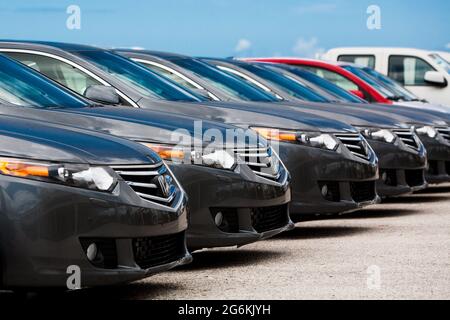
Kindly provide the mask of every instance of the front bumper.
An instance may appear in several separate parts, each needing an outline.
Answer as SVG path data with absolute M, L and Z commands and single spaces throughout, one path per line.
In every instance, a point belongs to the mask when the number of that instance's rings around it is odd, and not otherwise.
M 380 176 L 376 184 L 378 196 L 385 197 L 399 196 L 424 189 L 428 186 L 424 176 L 427 166 L 427 154 L 425 148 L 421 144 L 417 149 L 413 149 L 406 146 L 401 146 L 398 140 L 395 144 L 391 144 L 373 140 L 367 140 L 377 155 L 379 160 Z
M 330 215 L 346 213 L 374 204 L 379 203 L 380 199 L 376 193 L 375 182 L 378 178 L 378 167 L 376 157 L 373 153 L 369 160 L 360 159 L 354 156 L 347 150 L 341 147 L 336 152 L 289 143 L 279 143 L 279 150 L 280 156 L 291 175 L 292 200 L 290 210 L 292 220 L 300 221 L 312 218 L 319 215 Z M 331 192 L 333 197 L 324 197 L 321 190 L 325 184 Z
M 294 225 L 290 219 L 288 204 L 291 198 L 289 183 L 289 174 L 284 170 L 286 177 L 285 181 L 281 184 L 256 176 L 247 165 L 240 166 L 234 171 L 214 169 L 202 166 L 175 164 L 170 164 L 171 169 L 182 184 L 189 197 L 190 222 L 187 234 L 187 243 L 190 250 L 196 250 L 204 248 L 236 246 L 241 246 L 273 236 L 281 232 L 292 229 Z M 216 224 L 215 217 L 219 212 L 222 214 L 224 223 L 219 226 Z M 262 217 L 262 224 L 258 221 L 258 217 Z
M 428 155 L 428 169 L 426 173 L 425 177 L 428 183 L 433 184 L 438 184 L 443 183 L 450 182 L 450 146 L 447 142 L 438 140 L 427 136 L 420 136 L 421 139 L 427 151 Z
M 69 276 L 67 272 L 69 266 L 76 266 L 81 270 L 80 287 L 110 285 L 137 280 L 190 262 L 192 258 L 187 251 L 184 234 L 187 227 L 187 215 L 186 198 L 182 196 L 176 208 L 168 208 L 140 199 L 124 181 L 120 181 L 113 193 L 104 193 L 0 175 L 0 240 L 0 255 L 3 286 L 12 288 L 19 287 L 65 287 Z M 173 246 L 176 252 L 167 259 L 161 259 L 138 247 L 147 240 L 161 237 L 178 238 Z M 94 261 L 88 260 L 85 245 L 95 242 L 98 248 L 98 255 Z

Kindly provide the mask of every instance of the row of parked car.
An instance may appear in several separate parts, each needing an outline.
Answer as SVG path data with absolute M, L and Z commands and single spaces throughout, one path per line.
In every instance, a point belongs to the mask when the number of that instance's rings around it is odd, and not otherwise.
M 424 189 L 429 185 L 450 181 L 450 118 L 447 107 L 433 105 L 417 98 L 396 82 L 368 67 L 312 60 L 272 58 L 240 60 L 192 57 L 169 53 L 140 50 L 112 50 L 76 44 L 28 41 L 0 41 L 0 260 L 1 286 L 10 288 L 66 286 L 68 266 L 79 267 L 82 287 L 115 284 L 135 280 L 191 262 L 190 252 L 206 248 L 246 245 L 294 228 L 294 223 L 325 216 L 347 213 L 380 202 L 383 198 L 402 195 Z

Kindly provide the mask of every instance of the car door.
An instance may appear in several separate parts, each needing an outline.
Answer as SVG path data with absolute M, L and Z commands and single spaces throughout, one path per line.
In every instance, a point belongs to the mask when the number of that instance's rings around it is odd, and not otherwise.
M 429 72 L 438 73 L 442 74 L 442 72 L 432 66 L 433 65 L 421 57 L 402 55 L 389 55 L 388 60 L 388 76 L 402 84 L 405 87 L 419 97 L 427 100 L 432 103 L 441 104 L 450 106 L 449 75 L 443 75 L 446 80 L 444 84 L 438 84 L 427 81 L 425 75 Z

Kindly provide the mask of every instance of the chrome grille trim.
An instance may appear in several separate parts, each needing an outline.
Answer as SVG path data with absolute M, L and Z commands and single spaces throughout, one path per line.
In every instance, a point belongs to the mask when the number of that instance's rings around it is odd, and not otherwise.
M 368 151 L 368 147 L 363 139 L 360 134 L 356 133 L 335 133 L 334 136 L 355 156 L 365 160 L 369 160 L 370 156 Z
M 181 190 L 177 184 L 176 180 L 163 162 L 158 162 L 160 163 L 149 165 L 138 165 L 110 166 L 130 187 L 141 199 L 166 206 L 176 205 L 173 202 L 177 195 Z
M 280 159 L 278 159 L 279 163 L 279 170 L 275 173 L 270 173 L 268 172 L 273 162 L 272 157 L 279 157 L 272 151 L 271 147 L 261 147 L 259 148 L 246 148 L 248 149 L 238 148 L 234 149 L 235 154 L 239 156 L 244 162 L 255 174 L 259 176 L 276 182 L 280 182 L 281 174 L 281 167 L 283 166 Z M 264 171 L 264 169 L 268 169 Z
M 418 140 L 416 140 L 415 133 L 414 133 L 409 129 L 396 129 L 392 130 L 403 143 L 407 146 L 415 150 L 418 150 L 419 148 Z
M 436 127 L 436 129 L 441 136 L 446 140 L 450 142 L 450 127 Z

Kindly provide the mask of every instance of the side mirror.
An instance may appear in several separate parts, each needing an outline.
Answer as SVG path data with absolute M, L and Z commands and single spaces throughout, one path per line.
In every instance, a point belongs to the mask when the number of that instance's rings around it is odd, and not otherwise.
M 118 94 L 114 88 L 112 87 L 101 85 L 91 85 L 84 91 L 84 96 L 89 99 L 97 102 L 109 105 L 116 105 L 120 103 L 120 98 Z
M 424 78 L 425 82 L 426 82 L 432 85 L 440 87 L 446 87 L 447 85 L 447 81 L 444 76 L 440 72 L 436 71 L 428 71 L 427 73 L 426 71 Z
M 362 91 L 358 90 L 349 90 L 349 92 L 357 96 L 362 99 L 366 99 L 364 93 Z

